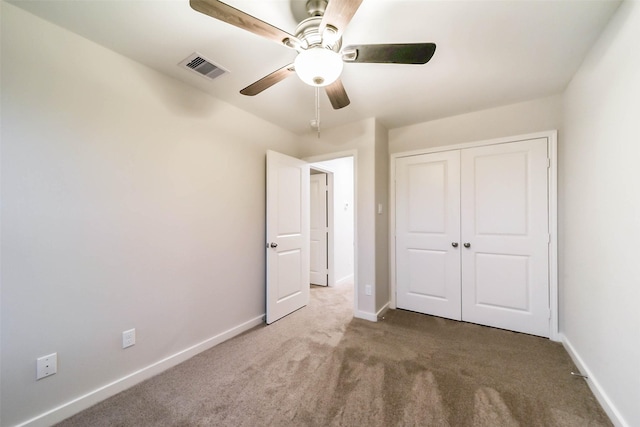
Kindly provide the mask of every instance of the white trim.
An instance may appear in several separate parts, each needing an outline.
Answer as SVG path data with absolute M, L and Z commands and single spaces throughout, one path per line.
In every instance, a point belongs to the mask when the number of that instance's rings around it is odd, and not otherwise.
M 336 286 L 351 282 L 353 282 L 354 278 L 354 276 L 355 275 L 351 274 L 339 279 L 335 282 Z
M 406 157 L 437 152 L 450 151 L 483 146 L 508 143 L 516 142 L 540 138 L 549 138 L 553 135 L 557 135 L 557 130 L 550 130 L 546 131 L 521 135 L 517 135 L 486 140 L 475 141 L 471 142 L 458 144 L 441 146 L 403 152 L 400 152 L 391 154 L 391 159 L 394 160 L 398 157 Z
M 562 343 L 565 349 L 573 361 L 580 372 L 582 374 L 588 377 L 585 381 L 596 398 L 614 425 L 618 427 L 631 427 L 624 419 L 622 415 L 615 406 L 613 402 L 605 392 L 591 370 L 587 366 L 584 361 L 579 355 L 573 346 L 563 334 L 558 333 L 558 338 Z
M 548 258 L 549 256 L 549 296 L 550 318 L 550 332 L 549 339 L 555 341 L 560 341 L 561 337 L 559 329 L 558 277 L 558 239 L 557 218 L 558 214 L 557 201 L 557 189 L 558 185 L 557 176 L 558 161 L 557 156 L 557 131 L 548 131 L 548 154 L 550 161 L 548 180 L 548 187 L 549 231 L 550 237 Z
M 367 320 L 373 322 L 377 322 L 378 318 L 377 314 L 368 312 L 360 311 L 355 311 L 354 313 L 354 317 L 357 318 Z
M 396 268 L 395 261 L 396 255 L 395 232 L 395 199 L 396 195 L 395 182 L 396 172 L 395 161 L 399 158 L 432 153 L 464 149 L 497 144 L 503 144 L 539 138 L 548 138 L 548 154 L 550 159 L 548 196 L 550 245 L 549 246 L 549 291 L 550 317 L 549 338 L 554 341 L 560 341 L 558 306 L 558 258 L 557 205 L 557 129 L 540 132 L 452 145 L 442 146 L 405 152 L 393 153 L 390 157 L 390 190 L 389 213 L 389 247 L 390 281 L 390 295 L 389 308 L 396 309 Z
M 160 373 L 187 360 L 200 353 L 234 337 L 254 327 L 264 323 L 264 314 L 221 333 L 145 367 L 81 396 L 19 424 L 15 427 L 46 427 L 59 422 L 89 407 Z
M 389 303 L 387 302 L 382 308 L 375 313 L 370 313 L 367 311 L 357 311 L 353 313 L 353 317 L 370 321 L 371 322 L 377 322 L 389 309 Z
M 390 309 L 390 303 L 388 302 L 376 313 L 376 317 L 379 319 L 383 317 L 386 312 Z

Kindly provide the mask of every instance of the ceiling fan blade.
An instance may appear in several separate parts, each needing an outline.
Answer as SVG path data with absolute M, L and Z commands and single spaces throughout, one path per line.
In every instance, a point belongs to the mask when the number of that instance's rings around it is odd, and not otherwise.
M 342 34 L 361 4 L 363 0 L 329 0 L 320 25 L 318 28 L 318 33 L 323 34 L 327 26 L 333 27 L 336 31 L 335 39 L 337 40 Z
M 255 17 L 217 0 L 190 0 L 190 5 L 192 9 L 204 14 L 255 34 L 292 48 L 301 44 L 301 43 L 295 36 L 284 31 Z
M 340 78 L 333 83 L 325 87 L 326 92 L 332 105 L 335 110 L 340 109 L 345 107 L 349 105 L 350 101 L 342 83 Z
M 283 80 L 289 76 L 295 73 L 294 64 L 289 64 L 273 72 L 259 80 L 248 86 L 240 91 L 241 94 L 249 96 L 254 96 L 260 93 L 266 89 L 270 87 Z
M 343 59 L 345 62 L 366 63 L 384 63 L 407 64 L 425 64 L 431 59 L 435 52 L 437 46 L 433 43 L 408 43 L 404 44 L 382 44 L 350 45 L 342 49 Z

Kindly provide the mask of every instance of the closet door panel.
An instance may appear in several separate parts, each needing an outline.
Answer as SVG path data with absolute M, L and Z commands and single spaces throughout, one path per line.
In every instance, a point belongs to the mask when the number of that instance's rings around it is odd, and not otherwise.
M 462 320 L 543 336 L 549 336 L 548 226 L 547 185 L 547 138 L 467 149 L 461 151 L 461 237 L 464 244 L 461 250 L 462 262 Z
M 451 245 L 459 242 L 460 182 L 460 159 L 458 151 L 451 151 L 396 159 L 396 301 L 398 307 L 410 310 L 458 320 L 461 320 L 460 289 L 460 248 Z

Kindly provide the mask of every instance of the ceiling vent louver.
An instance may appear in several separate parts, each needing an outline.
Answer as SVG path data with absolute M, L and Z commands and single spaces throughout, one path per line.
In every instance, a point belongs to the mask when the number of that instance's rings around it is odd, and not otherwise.
M 195 72 L 204 77 L 210 79 L 214 79 L 226 73 L 228 71 L 215 64 L 198 53 L 195 52 L 177 65 Z

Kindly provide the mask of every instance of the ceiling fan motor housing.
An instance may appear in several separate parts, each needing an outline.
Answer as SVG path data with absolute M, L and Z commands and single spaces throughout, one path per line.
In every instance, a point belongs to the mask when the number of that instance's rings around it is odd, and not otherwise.
M 343 66 L 342 59 L 339 53 L 342 43 L 341 37 L 331 37 L 332 33 L 337 35 L 337 31 L 333 32 L 333 27 L 327 27 L 323 34 L 319 30 L 327 4 L 327 0 L 308 0 L 307 5 L 307 11 L 310 17 L 299 23 L 296 29 L 295 36 L 307 48 L 300 50 L 295 60 L 295 67 L 296 73 L 303 82 L 312 86 L 321 87 L 331 84 L 340 76 Z
M 329 49 L 339 53 L 342 43 L 342 37 L 333 40 L 325 34 L 319 33 L 319 27 L 322 21 L 322 16 L 313 16 L 304 20 L 298 24 L 295 34 L 296 38 L 303 42 L 308 48 L 315 47 L 321 47 Z M 331 32 L 332 28 L 328 27 L 326 32 Z

